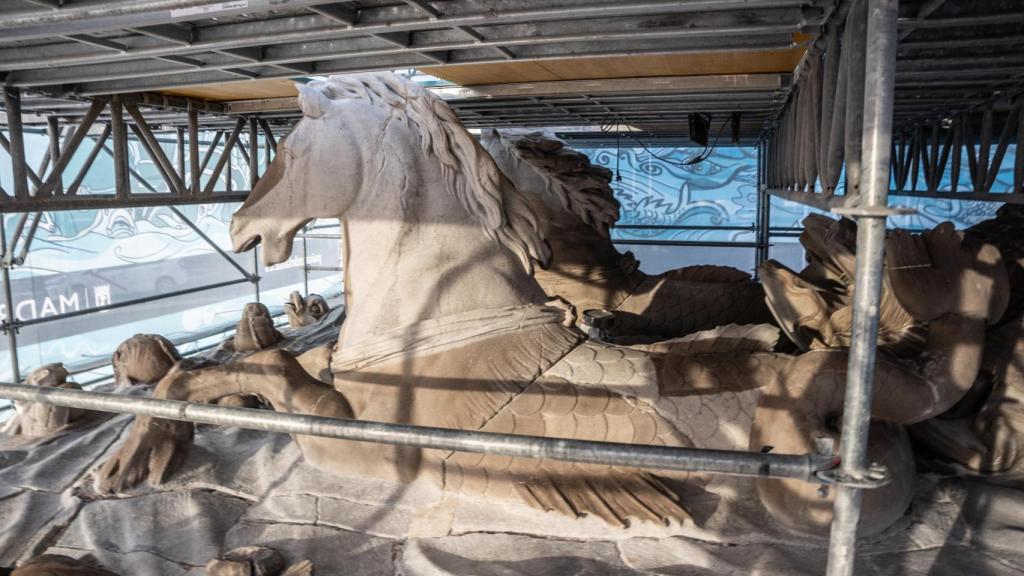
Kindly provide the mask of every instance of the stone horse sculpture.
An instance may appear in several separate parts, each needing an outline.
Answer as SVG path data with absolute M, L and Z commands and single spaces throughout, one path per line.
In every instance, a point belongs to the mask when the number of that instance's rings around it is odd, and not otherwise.
M 236 326 L 236 330 L 230 341 L 231 348 L 237 352 L 251 352 L 266 349 L 276 344 L 282 339 L 282 335 L 277 330 L 268 308 L 264 304 L 253 302 L 244 305 L 242 316 Z
M 297 328 L 314 324 L 330 312 L 330 308 L 325 298 L 317 294 L 310 294 L 304 298 L 298 291 L 293 291 L 289 297 L 289 301 L 284 304 L 284 308 L 291 328 Z
M 303 118 L 281 144 L 278 156 L 233 219 L 231 231 L 236 252 L 261 244 L 266 265 L 287 260 L 295 233 L 312 218 L 340 218 L 347 241 L 344 252 L 348 314 L 330 358 L 331 386 L 311 377 L 294 356 L 277 350 L 259 352 L 233 365 L 194 370 L 173 369 L 156 387 L 154 396 L 205 403 L 238 393 L 258 395 L 277 411 L 461 429 L 671 446 L 711 446 L 739 426 L 739 445 L 785 453 L 828 452 L 838 446 L 837 414 L 841 403 L 847 355 L 843 350 L 818 350 L 796 358 L 769 352 L 777 336 L 773 328 L 722 329 L 719 340 L 683 339 L 649 346 L 647 350 L 585 340 L 564 308 L 544 305 L 549 299 L 531 275 L 535 262 L 543 266 L 551 257 L 534 214 L 447 104 L 413 83 L 388 73 L 339 77 L 299 87 Z M 680 483 L 703 483 L 703 476 L 361 443 L 310 436 L 295 437 L 307 461 L 329 473 L 368 475 L 404 481 L 433 475 L 446 489 L 513 499 L 573 516 L 594 515 L 612 523 L 689 521 L 687 505 L 679 496 Z M 914 473 L 906 439 L 898 423 L 927 417 L 950 399 L 936 393 L 950 374 L 970 373 L 973 365 L 943 330 L 931 330 L 927 350 L 940 358 L 920 373 L 896 362 L 880 362 L 876 387 L 879 420 L 869 450 L 870 458 L 890 465 L 895 481 L 866 495 L 862 524 L 865 533 L 880 531 L 902 515 L 912 491 Z M 893 272 L 898 295 L 913 294 L 918 272 L 934 269 L 931 248 L 953 257 L 954 277 L 963 279 L 938 316 L 953 314 L 960 332 L 983 323 L 996 285 L 974 281 L 992 254 L 961 249 L 956 235 L 938 234 L 923 238 L 893 235 L 900 261 Z M 122 446 L 96 471 L 98 490 L 120 491 L 145 479 L 160 484 L 191 441 L 193 424 L 138 417 Z M 758 488 L 768 510 L 782 525 L 818 535 L 831 519 L 831 496 L 822 498 L 815 484 L 763 479 Z M 766 385 L 753 418 L 702 426 L 701 407 L 736 400 L 738 394 Z
M 140 383 L 148 384 L 157 382 L 165 376 L 176 363 L 181 360 L 181 356 L 172 342 L 162 336 L 153 334 L 136 334 L 119 345 L 112 356 L 112 363 L 115 383 L 119 388 Z
M 8 420 L 0 431 L 13 435 L 32 438 L 49 436 L 65 428 L 86 414 L 85 410 L 42 403 L 14 402 L 15 415 Z M 80 385 L 67 380 L 69 373 L 62 363 L 51 363 L 39 367 L 32 371 L 25 380 L 26 384 L 44 387 L 50 387 L 80 390 Z
M 525 196 L 524 200 L 537 215 L 541 231 L 551 248 L 552 258 L 547 268 L 536 271 L 535 277 L 548 295 L 565 298 L 580 311 L 593 308 L 615 311 L 615 322 L 608 332 L 613 337 L 640 337 L 671 338 L 728 324 L 758 324 L 772 321 L 761 286 L 739 269 L 717 266 L 697 266 L 678 269 L 652 276 L 643 273 L 631 252 L 620 254 L 611 241 L 609 229 L 619 218 L 620 206 L 611 189 L 611 172 L 604 167 L 592 165 L 587 156 L 568 147 L 552 134 L 536 131 L 491 129 L 484 132 L 481 141 L 501 170 Z

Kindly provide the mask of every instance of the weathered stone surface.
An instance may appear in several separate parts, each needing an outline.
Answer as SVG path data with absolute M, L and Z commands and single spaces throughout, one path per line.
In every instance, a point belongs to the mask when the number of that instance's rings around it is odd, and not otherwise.
M 121 552 L 110 550 L 85 550 L 55 546 L 48 549 L 47 554 L 60 554 L 76 558 L 89 555 L 106 568 L 122 576 L 146 575 L 161 576 L 180 576 L 187 573 L 193 576 L 206 576 L 204 568 L 189 569 L 188 565 L 183 565 L 144 551 Z
M 977 548 L 1014 566 L 1024 573 L 1024 496 L 1022 496 L 1020 479 L 1017 479 L 1014 486 L 998 486 L 975 480 L 966 480 L 965 485 L 965 497 L 960 505 L 962 511 L 960 516 L 966 528 L 962 532 L 967 540 Z
M 12 450 L 0 454 L 10 454 L 6 458 L 20 459 L 17 465 L 0 468 L 0 486 L 23 487 L 38 491 L 61 492 L 73 484 L 116 442 L 123 429 L 132 419 L 126 415 L 109 418 L 105 414 L 91 413 L 82 424 L 61 433 L 58 437 L 17 444 L 11 441 Z
M 86 504 L 55 546 L 104 553 L 98 559 L 112 570 L 126 574 L 166 574 L 166 561 L 179 566 L 178 574 L 196 566 L 202 566 L 221 552 L 234 546 L 223 547 L 224 535 L 237 521 L 248 505 L 245 501 L 210 491 L 193 490 L 149 494 L 125 498 L 95 501 Z
M 289 435 L 242 429 L 218 429 L 202 426 L 189 450 L 186 462 L 157 490 L 206 488 L 254 501 L 259 499 L 268 489 L 282 481 L 302 457 L 300 450 Z M 142 486 L 135 489 L 132 493 L 142 493 L 153 489 Z M 213 433 L 203 433 L 206 429 Z
M 982 553 L 969 547 L 951 545 L 940 548 L 904 553 L 892 553 L 874 556 L 863 556 L 859 558 L 860 563 L 857 567 L 858 573 L 886 576 L 902 576 L 912 574 L 918 574 L 932 576 L 956 576 L 973 575 L 996 576 L 1018 576 L 1023 569 L 1019 566 L 1009 565 L 1000 558 Z
M 283 558 L 279 552 L 270 548 L 259 546 L 244 546 L 229 551 L 220 557 L 210 561 L 207 565 L 207 576 L 279 576 L 285 567 Z
M 264 499 L 252 507 L 244 516 L 246 521 L 304 523 L 335 527 L 383 537 L 404 538 L 420 510 L 428 509 L 440 501 L 442 491 L 430 481 L 404 484 L 357 476 L 342 479 L 329 477 L 301 460 L 292 469 L 289 475 L 281 480 Z
M 314 564 L 316 574 L 338 574 L 368 576 L 392 576 L 395 572 L 393 565 L 393 557 L 399 541 L 385 539 L 323 526 L 287 524 L 270 524 L 241 522 L 225 536 L 225 549 L 256 543 L 279 551 L 289 565 L 307 559 Z
M 824 573 L 827 552 L 822 548 L 799 548 L 777 545 L 724 546 L 711 543 L 677 538 L 659 540 L 657 539 L 639 538 L 626 540 L 619 543 L 619 549 L 626 564 L 644 573 L 668 576 L 725 575 L 767 574 L 816 575 Z
M 0 566 L 9 565 L 17 561 L 39 533 L 44 531 L 55 515 L 59 514 L 63 504 L 60 495 L 50 493 L 25 490 L 0 500 Z
M 419 539 L 407 542 L 402 552 L 401 573 L 410 576 L 459 576 L 463 575 L 486 576 L 623 576 L 637 573 L 623 564 L 613 543 L 560 540 L 508 534 L 467 534 L 467 535 L 433 539 Z

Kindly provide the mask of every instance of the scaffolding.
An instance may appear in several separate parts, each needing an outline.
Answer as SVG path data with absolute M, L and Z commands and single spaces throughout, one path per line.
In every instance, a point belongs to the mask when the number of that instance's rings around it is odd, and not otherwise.
M 708 51 L 712 43 L 725 52 L 793 46 L 794 31 L 814 35 L 794 74 L 759 74 L 666 80 L 638 79 L 604 89 L 561 82 L 437 89 L 468 126 L 619 125 L 682 121 L 691 110 L 742 112 L 737 143 L 758 144 L 758 196 L 753 247 L 758 264 L 769 257 L 773 195 L 859 220 L 852 335 L 838 465 L 831 457 L 648 447 L 472 432 L 277 413 L 107 394 L 0 384 L 1 398 L 325 437 L 527 457 L 764 477 L 784 477 L 837 486 L 828 562 L 829 576 L 852 575 L 862 492 L 885 483 L 885 472 L 866 460 L 886 217 L 907 211 L 888 204 L 890 195 L 1022 203 L 1024 198 L 1024 117 L 1020 60 L 1024 15 L 991 1 L 966 12 L 940 0 L 909 2 L 902 16 L 898 0 L 799 1 L 589 2 L 563 0 L 501 4 L 500 10 L 483 1 L 432 2 L 293 2 L 260 25 L 254 16 L 274 3 L 250 0 L 245 8 L 223 7 L 224 25 L 208 25 L 198 2 L 148 2 L 145 9 L 85 13 L 70 9 L 0 17 L 6 45 L 0 46 L 0 70 L 5 70 L 4 109 L 10 139 L 0 140 L 13 159 L 14 194 L 0 190 L 0 211 L 20 212 L 102 206 L 238 201 L 246 191 L 215 190 L 217 176 L 202 186 L 199 178 L 212 153 L 200 158 L 196 142 L 199 125 L 218 130 L 211 151 L 223 137 L 225 150 L 239 149 L 247 159 L 252 183 L 258 180 L 257 148 L 262 138 L 269 160 L 278 134 L 299 117 L 294 97 L 214 103 L 152 92 L 185 85 L 405 67 L 644 53 Z M 92 159 L 112 138 L 117 194 L 102 198 L 76 194 L 82 173 L 64 189 L 61 171 L 86 138 L 95 139 Z M 160 170 L 170 193 L 131 193 L 124 149 L 131 128 Z M 22 118 L 46 125 L 51 137 L 49 173 L 36 174 L 25 163 Z M 154 140 L 152 124 L 176 130 L 180 165 L 173 167 Z M 1013 189 L 993 192 L 994 182 L 1015 137 Z M 7 327 L 17 328 L 11 317 L 9 266 L 18 259 L 4 237 L 4 283 L 8 307 Z M 968 154 L 970 190 L 959 192 L 961 150 Z M 679 17 L 664 27 L 646 26 L 645 17 L 668 14 Z M 950 192 L 938 190 L 947 166 L 954 175 Z M 60 146 L 60 121 L 77 124 Z M 231 155 L 223 153 L 213 172 L 219 175 Z M 342 52 L 330 41 L 349 38 Z M 53 35 L 63 39 L 46 45 L 39 39 Z
M 252 285 L 254 302 L 261 302 L 258 257 L 254 257 L 252 270 L 248 270 L 228 254 L 177 208 L 170 206 L 171 211 L 232 268 L 238 271 L 241 277 L 212 283 L 206 283 L 178 290 L 165 291 L 158 294 L 34 318 L 24 319 L 16 317 L 11 288 L 10 270 L 24 262 L 32 241 L 31 236 L 23 242 L 21 256 L 10 258 L 13 246 L 7 246 L 5 225 L 0 218 L 0 254 L 4 254 L 3 262 L 11 262 L 2 266 L 3 297 L 6 313 L 0 320 L 0 331 L 7 337 L 12 378 L 16 383 L 22 380 L 21 364 L 18 349 L 18 333 L 23 328 L 53 323 L 112 310 L 138 306 L 193 294 L 246 284 Z M 342 235 L 315 231 L 329 226 L 317 226 L 310 224 L 295 235 L 301 241 L 302 253 L 302 264 L 301 269 L 303 294 L 309 294 L 310 272 L 343 272 L 342 267 L 310 265 L 308 239 L 328 239 L 341 241 Z M 192 335 L 187 339 L 174 343 L 178 345 L 201 341 L 230 331 L 231 326 L 224 326 Z M 108 360 L 72 366 L 72 374 L 95 370 L 110 365 Z M 84 384 L 97 384 L 107 381 L 106 376 Z

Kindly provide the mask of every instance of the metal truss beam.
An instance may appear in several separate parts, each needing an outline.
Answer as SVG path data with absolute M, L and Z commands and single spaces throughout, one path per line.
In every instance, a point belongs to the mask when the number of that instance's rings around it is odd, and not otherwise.
M 248 195 L 246 191 L 216 190 L 220 175 L 230 163 L 230 153 L 238 143 L 239 127 L 249 124 L 252 144 L 258 144 L 260 132 L 264 130 L 263 139 L 273 142 L 272 125 L 264 118 L 220 115 L 224 106 L 190 100 L 142 94 L 118 94 L 79 103 L 74 115 L 45 117 L 47 130 L 52 135 L 63 132 L 63 143 L 52 137 L 38 172 L 25 165 L 23 152 L 20 161 L 26 183 L 26 194 L 20 197 L 0 193 L 0 213 L 25 212 L 17 228 L 16 239 L 28 220 L 28 213 L 44 210 L 62 210 L 242 201 Z M 100 150 L 105 150 L 114 160 L 114 195 L 84 194 L 81 190 Z M 129 133 L 133 133 L 141 147 L 146 150 L 167 186 L 169 193 L 160 192 L 128 164 Z M 200 161 L 199 129 L 210 129 L 210 122 L 231 121 L 236 127 L 225 146 L 220 149 L 220 157 L 205 187 L 200 188 L 200 179 L 217 150 L 224 131 L 217 132 Z M 157 135 L 153 119 L 168 118 L 184 118 L 180 129 L 174 131 L 179 158 L 177 168 L 166 153 Z M 11 114 L 18 106 L 16 101 L 13 107 L 8 104 L 7 125 L 11 140 L 0 130 L 0 145 L 17 159 L 15 140 L 24 134 L 17 115 Z M 94 141 L 84 161 L 65 191 L 60 189 L 64 171 L 86 137 Z M 185 169 L 185 126 L 189 124 L 188 163 L 189 171 Z M 254 162 L 250 169 L 250 180 L 254 182 L 259 178 L 259 164 Z M 132 178 L 149 192 L 132 194 Z M 15 87 L 7 90 L 9 103 L 20 95 Z M 60 124 L 66 121 L 77 121 L 78 125 Z M 104 116 L 100 115 L 109 103 L 109 112 Z M 103 122 L 102 128 L 92 126 L 97 121 Z M 153 110 L 154 105 L 169 109 Z M 205 109 L 217 112 L 200 114 Z M 12 242 L 10 253 L 15 249 Z
M 4 205 L 3 210 L 8 213 L 21 212 L 79 210 L 180 205 L 243 202 L 248 195 L 248 191 L 234 191 L 230 192 L 217 192 L 209 195 L 193 196 L 184 196 L 163 193 L 131 194 L 124 198 L 113 195 L 90 194 L 71 197 L 55 197 L 44 200 L 31 199 L 27 201 Z

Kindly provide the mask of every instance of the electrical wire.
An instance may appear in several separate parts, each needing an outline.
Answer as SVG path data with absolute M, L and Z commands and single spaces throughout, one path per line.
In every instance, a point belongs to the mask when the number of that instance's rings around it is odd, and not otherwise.
M 625 133 L 635 141 L 650 156 L 668 164 L 680 167 L 685 167 L 697 164 L 708 159 L 717 147 L 719 139 L 731 120 L 726 118 L 716 135 L 712 144 L 705 146 L 704 150 L 696 156 L 685 161 L 679 162 L 666 157 L 661 156 L 655 153 L 637 137 L 630 132 Z M 613 127 L 609 125 L 600 127 L 602 132 L 611 132 Z M 617 140 L 622 131 L 616 131 Z

